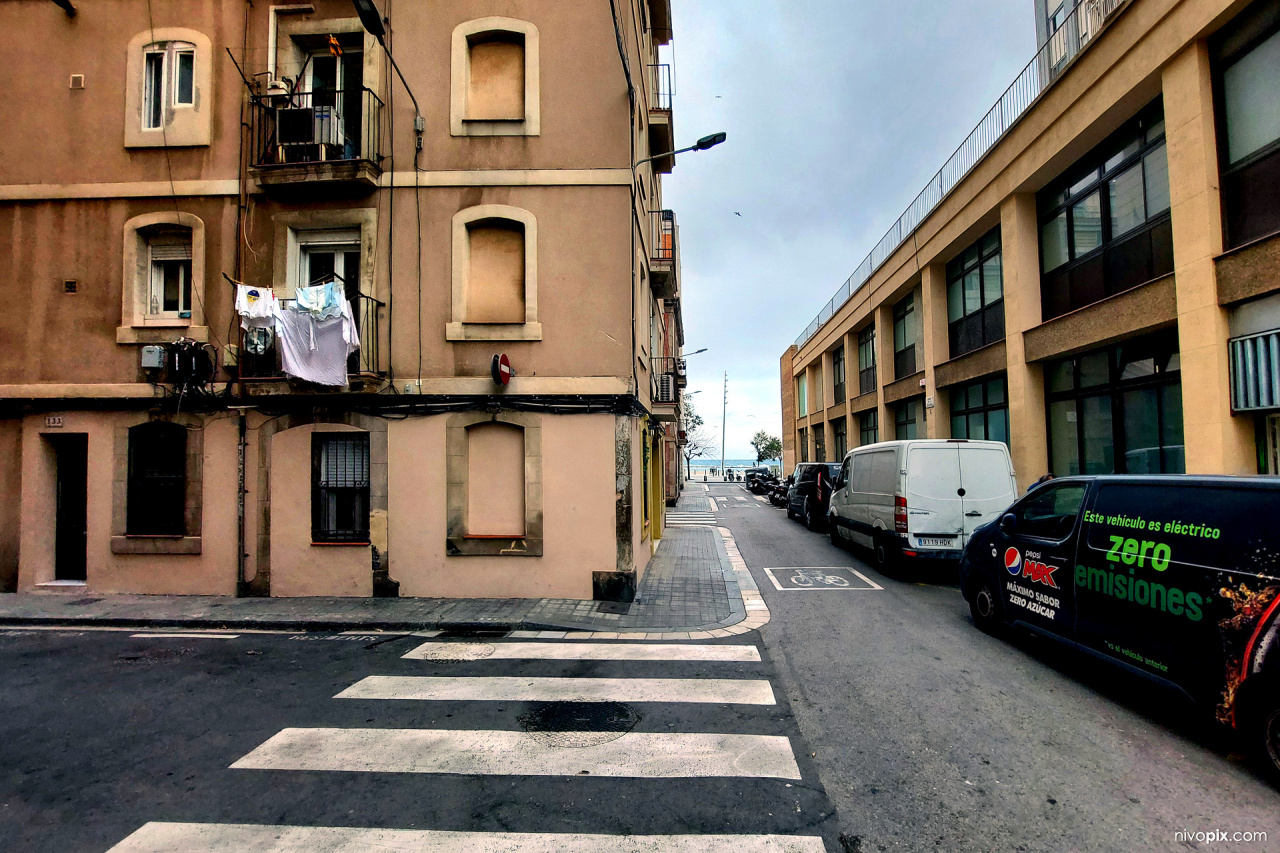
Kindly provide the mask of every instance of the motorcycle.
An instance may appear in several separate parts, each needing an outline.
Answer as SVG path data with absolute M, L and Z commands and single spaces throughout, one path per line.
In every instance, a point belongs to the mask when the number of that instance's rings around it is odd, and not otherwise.
M 792 481 L 792 477 L 788 475 L 785 479 L 775 482 L 768 496 L 770 503 L 774 506 L 782 508 L 787 507 L 788 497 L 788 491 Z

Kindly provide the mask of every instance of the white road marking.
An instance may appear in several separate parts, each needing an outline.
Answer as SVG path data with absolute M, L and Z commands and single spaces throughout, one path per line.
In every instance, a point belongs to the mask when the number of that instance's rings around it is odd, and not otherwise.
M 323 728 L 286 728 L 230 766 L 234 769 L 420 773 L 482 775 L 581 776 L 640 778 L 740 777 L 801 779 L 788 737 L 782 736 L 685 733 L 628 733 L 608 743 L 569 749 L 548 745 L 523 732 L 411 729 Z
M 872 591 L 883 590 L 883 588 L 859 571 L 851 567 L 769 567 L 763 569 L 777 590 L 782 591 Z M 828 569 L 842 569 L 856 575 L 866 583 L 868 587 L 842 587 L 823 584 L 816 584 L 812 587 L 784 587 L 776 577 L 775 572 L 779 573 L 807 571 L 824 571 Z
M 719 507 L 716 502 L 715 498 L 708 497 L 708 501 L 710 505 L 710 511 L 714 513 L 719 511 Z
M 238 853 L 363 853 L 377 850 L 386 853 L 594 853 L 605 850 L 615 853 L 824 853 L 823 841 L 817 836 L 751 835 L 685 835 L 615 836 L 598 834 L 474 832 L 343 827 L 326 827 L 150 822 L 139 829 L 107 853 L 227 853 L 232 850 Z
M 428 701 L 555 701 L 697 703 L 775 705 L 775 697 L 768 681 L 761 679 L 693 679 L 489 677 L 368 676 L 335 696 L 339 699 L 421 700 Z
M 742 496 L 735 496 L 735 500 L 742 501 L 746 501 L 747 499 L 746 497 Z
M 130 638 L 166 638 L 189 639 L 234 639 L 238 637 L 238 634 L 189 633 L 163 632 L 155 633 L 135 633 L 130 635 Z
M 762 496 L 756 496 L 755 499 L 760 502 L 764 503 L 768 502 L 766 497 Z
M 761 660 L 757 647 L 746 645 L 645 644 L 505 642 L 487 644 L 493 651 L 482 658 L 488 660 L 593 660 L 758 662 Z M 402 656 L 406 659 L 438 660 L 459 646 L 473 645 L 444 642 L 427 642 Z

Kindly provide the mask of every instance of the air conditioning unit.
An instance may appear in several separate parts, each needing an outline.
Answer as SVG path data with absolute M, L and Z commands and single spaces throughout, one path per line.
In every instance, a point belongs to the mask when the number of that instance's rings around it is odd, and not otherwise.
M 315 111 L 309 108 L 288 108 L 279 111 L 277 121 L 277 135 L 281 145 L 310 144 L 314 143 L 315 127 Z
M 660 374 L 657 378 L 657 397 L 655 403 L 672 404 L 676 403 L 677 388 L 674 375 L 670 374 Z

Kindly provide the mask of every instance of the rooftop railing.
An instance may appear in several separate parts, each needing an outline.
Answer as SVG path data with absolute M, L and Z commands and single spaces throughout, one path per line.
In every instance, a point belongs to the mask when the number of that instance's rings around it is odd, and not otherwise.
M 1128 0 L 1082 0 L 1039 49 L 1034 57 L 889 230 L 795 341 L 796 347 L 802 347 L 871 276 L 1023 116 L 1074 58 L 1085 49 L 1106 23 Z

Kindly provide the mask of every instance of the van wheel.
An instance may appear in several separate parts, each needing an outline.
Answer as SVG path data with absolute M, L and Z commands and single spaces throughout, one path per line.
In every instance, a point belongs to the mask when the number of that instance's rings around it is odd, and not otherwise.
M 814 515 L 810 499 L 806 498 L 804 505 L 803 521 L 807 529 L 812 532 L 818 530 L 819 524 Z
M 828 529 L 830 540 L 832 545 L 838 548 L 843 549 L 845 545 L 844 541 L 840 535 L 838 529 L 838 525 L 828 518 Z
M 995 634 L 1003 622 L 1000 599 L 989 580 L 983 580 L 970 602 L 971 614 L 974 622 L 977 627 L 987 633 Z
M 886 537 L 881 535 L 876 537 L 873 543 L 874 560 L 877 570 L 886 575 L 892 574 L 899 562 L 898 548 Z
M 786 503 L 786 512 L 788 520 L 795 520 L 796 516 L 793 510 L 789 498 Z

